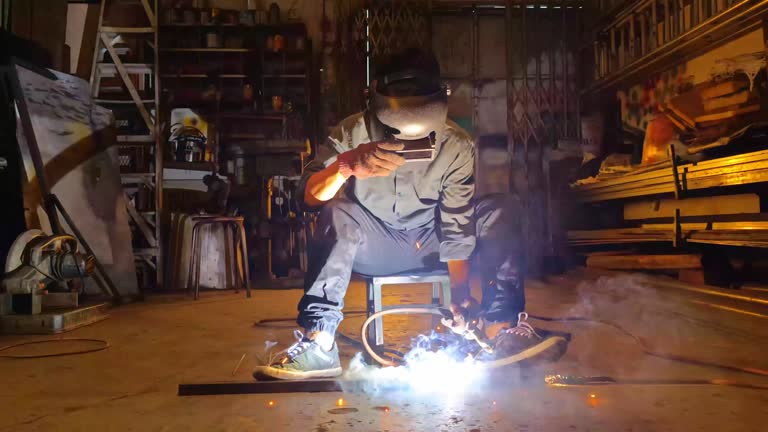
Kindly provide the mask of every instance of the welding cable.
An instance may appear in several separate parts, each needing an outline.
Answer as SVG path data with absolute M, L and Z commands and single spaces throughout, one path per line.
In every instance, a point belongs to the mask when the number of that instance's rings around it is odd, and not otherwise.
M 369 356 L 379 363 L 384 366 L 397 366 L 400 364 L 384 358 L 378 355 L 372 348 L 368 342 L 366 335 L 368 326 L 376 319 L 387 315 L 396 314 L 426 314 L 444 316 L 439 307 L 409 307 L 395 307 L 375 313 L 368 317 L 361 327 L 361 336 L 364 347 Z M 493 369 L 517 363 L 532 356 L 545 351 L 562 342 L 564 338 L 560 336 L 556 336 L 545 339 L 542 343 L 523 353 L 519 353 L 497 359 L 484 361 L 477 361 L 477 364 L 484 369 Z
M 529 318 L 541 321 L 552 322 L 584 322 L 597 323 L 611 327 L 634 340 L 638 345 L 643 353 L 651 356 L 677 362 L 726 370 L 745 373 L 762 376 L 768 376 L 768 371 L 755 368 L 746 368 L 737 366 L 722 364 L 676 354 L 655 351 L 648 347 L 642 338 L 635 335 L 616 323 L 608 321 L 578 316 L 572 317 L 549 317 L 533 315 L 529 314 Z
M 84 354 L 95 352 L 107 349 L 110 345 L 108 341 L 102 339 L 82 338 L 62 338 L 58 339 L 47 339 L 32 341 L 27 341 L 0 347 L 0 353 L 17 347 L 42 344 L 50 343 L 71 342 L 88 342 L 97 343 L 101 345 L 92 348 L 88 348 L 80 350 L 54 353 L 44 354 L 17 355 L 9 354 L 0 354 L 0 358 L 17 359 L 30 359 L 55 357 Z
M 295 322 L 296 318 L 271 318 L 260 320 L 254 323 L 254 327 L 270 327 L 270 324 L 285 322 Z M 365 349 L 364 343 L 337 330 L 336 336 L 343 341 L 356 348 L 361 349 Z M 393 357 L 403 358 L 406 353 L 390 348 L 381 348 L 382 352 Z M 367 315 L 367 311 L 349 311 L 344 313 L 345 317 L 363 316 Z
M 369 356 L 379 363 L 384 366 L 399 366 L 399 364 L 391 360 L 386 359 L 380 356 L 369 344 L 366 336 L 368 327 L 375 319 L 388 315 L 395 314 L 427 314 L 443 316 L 443 313 L 436 307 L 393 307 L 393 308 L 385 310 L 372 314 L 366 319 L 361 327 L 360 333 L 363 346 Z

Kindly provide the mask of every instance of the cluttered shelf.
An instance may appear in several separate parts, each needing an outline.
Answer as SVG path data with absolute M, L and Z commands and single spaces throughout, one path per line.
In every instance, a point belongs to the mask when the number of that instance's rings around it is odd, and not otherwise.
M 711 78 L 702 82 L 682 84 L 674 95 L 659 100 L 655 103 L 652 114 L 647 117 L 642 130 L 623 124 L 623 141 L 631 141 L 634 149 L 643 149 L 639 165 L 631 165 L 632 155 L 616 153 L 607 156 L 602 160 L 597 175 L 593 169 L 571 186 L 580 202 L 594 202 L 673 193 L 677 196 L 687 191 L 768 182 L 768 131 L 765 77 L 760 73 L 766 64 L 766 53 L 762 50 L 716 60 L 710 69 Z

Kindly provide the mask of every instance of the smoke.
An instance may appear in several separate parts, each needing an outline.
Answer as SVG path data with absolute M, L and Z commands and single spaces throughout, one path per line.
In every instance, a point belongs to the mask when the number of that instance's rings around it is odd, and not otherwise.
M 576 286 L 577 300 L 569 305 L 566 316 L 587 318 L 592 321 L 566 323 L 568 331 L 574 334 L 567 358 L 569 364 L 560 364 L 559 373 L 573 373 L 607 375 L 630 377 L 644 377 L 678 373 L 677 366 L 667 360 L 645 354 L 643 347 L 652 351 L 707 358 L 713 355 L 706 344 L 690 343 L 701 337 L 702 327 L 709 325 L 703 317 L 691 309 L 688 295 L 675 290 L 665 289 L 659 285 L 659 278 L 640 274 L 619 274 L 621 275 L 602 276 L 595 280 L 583 281 Z M 708 333 L 710 338 L 715 335 Z
M 411 350 L 404 356 L 404 365 L 393 367 L 379 367 L 366 364 L 361 353 L 356 353 L 344 375 L 344 381 L 354 382 L 354 389 L 373 394 L 386 391 L 407 390 L 420 394 L 460 396 L 473 392 L 482 386 L 486 379 L 486 371 L 470 356 L 463 356 L 463 344 L 456 342 L 434 349 L 434 343 L 437 337 L 434 333 L 430 336 L 420 335 L 414 339 Z

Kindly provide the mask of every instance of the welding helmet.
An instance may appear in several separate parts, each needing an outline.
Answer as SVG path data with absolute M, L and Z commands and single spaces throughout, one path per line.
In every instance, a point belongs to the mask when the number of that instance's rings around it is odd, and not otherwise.
M 415 141 L 440 134 L 446 123 L 448 108 L 448 87 L 439 82 L 440 73 L 436 58 L 415 48 L 392 56 L 377 75 L 375 84 L 369 90 L 369 124 L 373 140 L 392 138 L 407 141 Z

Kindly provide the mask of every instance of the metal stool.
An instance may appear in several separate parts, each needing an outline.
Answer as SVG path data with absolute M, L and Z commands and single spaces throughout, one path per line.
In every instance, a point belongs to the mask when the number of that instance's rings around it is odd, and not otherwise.
M 400 307 L 400 305 L 387 306 L 383 306 L 382 301 L 382 285 L 389 285 L 428 283 L 432 283 L 432 303 L 429 305 L 409 305 L 407 306 L 418 307 L 441 305 L 447 308 L 451 301 L 450 280 L 447 272 L 441 271 L 436 273 L 426 274 L 402 274 L 390 276 L 370 277 L 366 278 L 366 282 L 367 288 L 366 292 L 367 316 L 380 311 Z M 368 339 L 376 342 L 372 345 L 380 346 L 384 344 L 383 327 L 383 318 L 378 318 L 368 327 Z M 441 289 L 442 291 L 442 304 L 441 301 Z
M 244 286 L 246 291 L 246 297 L 251 298 L 246 237 L 242 216 L 217 216 L 201 215 L 192 218 L 193 224 L 191 245 L 192 243 L 192 253 L 188 277 L 188 289 L 194 289 L 194 298 L 196 301 L 199 297 L 200 266 L 202 242 L 199 233 L 201 227 L 208 225 L 220 225 L 227 229 L 231 229 L 232 237 L 232 273 L 234 281 L 235 292 L 239 292 L 240 286 Z M 243 271 L 241 273 L 238 264 L 238 249 L 240 252 L 240 257 L 242 260 Z

